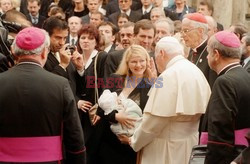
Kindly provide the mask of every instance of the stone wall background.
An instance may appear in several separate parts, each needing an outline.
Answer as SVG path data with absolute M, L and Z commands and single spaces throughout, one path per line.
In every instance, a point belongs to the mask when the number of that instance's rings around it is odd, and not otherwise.
M 213 18 L 214 16 L 215 20 L 223 25 L 225 29 L 229 27 L 232 24 L 238 23 L 242 23 L 245 24 L 250 30 L 250 0 L 209 0 L 212 2 L 214 9 Z M 200 0 L 187 0 L 188 5 L 196 7 L 198 5 L 199 1 Z

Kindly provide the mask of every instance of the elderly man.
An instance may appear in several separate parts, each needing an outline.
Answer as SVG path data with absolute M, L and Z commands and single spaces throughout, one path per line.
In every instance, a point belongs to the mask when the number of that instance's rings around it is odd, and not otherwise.
M 78 32 L 81 28 L 82 26 L 82 22 L 81 18 L 80 18 L 76 16 L 73 16 L 69 18 L 68 21 L 69 32 L 68 36 L 66 40 L 66 43 L 68 43 L 73 46 L 75 46 L 77 44 L 78 40 Z
M 204 113 L 210 96 L 210 88 L 202 72 L 193 64 L 183 57 L 183 47 L 174 37 L 164 37 L 156 44 L 155 57 L 158 70 L 161 74 L 158 78 L 162 83 L 161 87 L 152 88 L 149 94 L 149 98 L 144 110 L 143 120 L 140 126 L 136 129 L 134 134 L 130 139 L 130 145 L 136 152 L 142 149 L 142 155 L 141 164 L 150 164 L 154 163 L 159 164 L 187 164 L 190 156 L 192 147 L 198 143 L 198 127 L 201 114 Z
M 85 150 L 83 134 L 73 94 L 66 79 L 48 72 L 42 68 L 46 61 L 49 50 L 50 40 L 48 34 L 43 30 L 33 27 L 28 27 L 18 33 L 12 45 L 12 51 L 18 59 L 18 65 L 0 75 L 0 82 L 4 87 L 0 87 L 0 148 L 0 163 L 43 163 L 54 164 L 61 163 L 65 155 L 66 160 L 62 163 L 74 164 L 85 164 Z M 61 150 L 64 146 L 65 150 Z
M 217 76 L 215 72 L 209 68 L 207 58 L 207 43 L 208 35 L 207 37 L 208 26 L 207 21 L 204 15 L 197 13 L 190 13 L 192 14 L 187 14 L 183 20 L 182 21 L 182 37 L 185 42 L 186 46 L 191 48 L 190 55 L 189 53 L 188 59 L 196 65 L 204 74 L 211 88 Z
M 158 20 L 154 23 L 156 30 L 155 38 L 154 42 L 157 43 L 162 37 L 169 36 L 173 36 L 174 34 L 174 24 L 172 20 L 168 18 L 162 18 Z
M 240 41 L 235 34 L 227 31 L 221 31 L 211 37 L 208 43 L 208 61 L 209 65 L 218 75 L 213 87 L 211 96 L 205 116 L 204 124 L 207 124 L 208 130 L 208 151 L 205 163 L 212 164 L 218 163 L 223 164 L 227 164 L 231 162 L 237 154 L 234 153 L 234 149 L 235 145 L 248 145 L 247 141 L 244 137 L 250 128 L 250 103 L 249 99 L 250 95 L 250 77 L 246 70 L 243 69 L 239 63 L 241 54 Z

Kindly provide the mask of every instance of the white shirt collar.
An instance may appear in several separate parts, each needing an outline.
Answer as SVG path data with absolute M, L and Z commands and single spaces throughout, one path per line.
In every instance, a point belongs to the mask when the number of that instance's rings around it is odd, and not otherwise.
M 94 57 L 97 55 L 98 51 L 97 50 L 93 50 L 85 66 L 85 70 L 86 69 L 89 67 L 92 62 Z
M 103 50 L 108 53 L 110 50 L 112 46 L 112 44 L 110 45 Z
M 130 16 L 131 10 L 130 8 L 129 10 L 125 12 L 121 10 L 121 13 L 125 13 L 129 16 Z
M 245 59 L 244 58 L 243 64 L 244 62 L 244 67 L 250 60 L 250 56 L 248 57 Z
M 146 11 L 148 14 L 150 12 L 153 6 L 152 7 L 152 3 L 146 10 L 143 6 L 142 9 L 142 13 L 144 13 Z

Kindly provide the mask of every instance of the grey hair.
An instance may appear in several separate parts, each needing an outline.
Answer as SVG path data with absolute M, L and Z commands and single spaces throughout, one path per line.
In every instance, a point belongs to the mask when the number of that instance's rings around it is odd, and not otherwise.
M 32 50 L 25 50 L 19 47 L 16 43 L 16 38 L 13 42 L 12 46 L 13 52 L 16 56 L 29 55 L 40 55 L 43 51 L 45 47 L 49 47 L 50 45 L 50 38 L 48 34 L 45 30 L 41 29 L 45 36 L 45 40 L 43 44 L 37 48 Z M 34 37 L 36 37 L 35 35 Z
M 161 18 L 157 20 L 154 24 L 156 25 L 158 23 L 166 22 L 168 25 L 168 29 L 171 35 L 174 35 L 174 29 L 175 31 L 174 23 L 170 18 L 166 17 L 167 18 Z
M 215 37 L 215 35 L 213 35 L 209 40 L 208 49 L 213 50 L 217 50 L 220 54 L 222 56 L 228 58 L 240 59 L 241 57 L 241 49 L 240 47 L 236 48 L 229 47 L 225 46 L 218 41 Z
M 160 50 L 164 50 L 167 54 L 173 56 L 177 55 L 181 55 L 184 56 L 184 49 L 180 42 L 176 39 L 174 37 L 170 37 L 176 40 L 178 42 L 164 42 L 164 41 L 162 42 L 161 40 L 157 42 L 155 50 L 155 54 L 158 54 Z
M 203 23 L 188 19 L 189 18 L 185 18 L 185 15 L 184 18 L 185 19 L 189 20 L 190 21 L 190 25 L 195 28 L 201 28 L 205 31 L 203 31 L 203 37 L 202 35 L 203 39 L 202 37 L 203 40 L 207 39 L 208 25 L 207 23 Z
M 155 11 L 159 11 L 161 15 L 162 18 L 165 18 L 166 16 L 164 11 L 159 7 L 155 7 L 151 9 L 150 16 L 151 18 L 151 13 Z

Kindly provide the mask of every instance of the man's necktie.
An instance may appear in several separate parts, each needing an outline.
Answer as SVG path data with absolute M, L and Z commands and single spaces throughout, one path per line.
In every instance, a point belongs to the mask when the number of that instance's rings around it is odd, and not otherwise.
M 74 46 L 75 45 L 75 41 L 74 37 L 71 41 L 71 45 Z
M 33 17 L 33 24 L 37 24 L 38 22 L 38 18 L 37 17 Z

